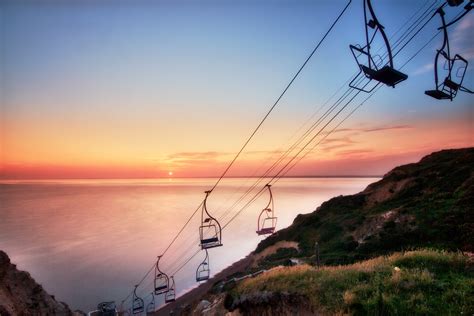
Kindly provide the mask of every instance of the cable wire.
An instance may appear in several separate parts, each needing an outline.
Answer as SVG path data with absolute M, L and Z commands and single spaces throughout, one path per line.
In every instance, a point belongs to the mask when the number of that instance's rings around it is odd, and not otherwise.
M 349 0 L 343 9 L 320 40 L 315 47 L 295 74 L 271 107 L 270 108 L 257 126 L 245 142 L 241 148 L 210 190 L 212 192 L 218 185 L 225 176 L 235 162 L 251 140 L 255 135 L 263 124 L 273 111 L 280 101 L 297 78 L 310 60 L 316 52 L 327 37 L 351 4 L 352 0 Z M 194 211 L 175 237 L 172 239 L 171 243 L 167 246 L 165 250 L 162 254 L 163 255 L 167 252 L 197 212 L 201 206 L 203 202 L 202 201 L 199 207 Z M 149 270 L 138 284 L 140 285 L 153 269 L 153 265 L 152 268 Z M 131 292 L 127 297 L 127 298 L 131 296 L 133 292 Z

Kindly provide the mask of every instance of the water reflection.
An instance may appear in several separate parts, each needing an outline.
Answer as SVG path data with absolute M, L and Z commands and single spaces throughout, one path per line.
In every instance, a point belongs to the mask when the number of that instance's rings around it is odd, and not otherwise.
M 192 212 L 196 209 L 204 197 L 204 192 L 214 183 L 215 179 L 165 179 L 161 180 L 105 180 L 14 182 L 0 184 L 0 248 L 7 252 L 20 269 L 26 270 L 51 293 L 75 309 L 91 310 L 102 300 L 116 300 L 118 304 L 131 291 L 134 284 L 140 280 Z M 279 229 L 290 225 L 297 214 L 311 212 L 324 201 L 337 195 L 356 193 L 377 179 L 367 178 L 320 179 L 316 178 L 281 179 L 272 189 Z M 255 233 L 257 216 L 269 198 L 264 194 L 238 216 L 223 232 L 223 246 L 209 251 L 212 275 L 252 251 L 262 238 Z M 253 195 L 231 208 L 235 202 L 253 181 L 249 179 L 226 179 L 209 197 L 208 208 L 223 224 L 227 223 Z M 195 216 L 187 228 L 163 259 L 163 270 L 173 272 L 198 249 L 198 236 L 199 216 Z M 195 270 L 205 254 L 200 253 L 175 275 L 178 294 L 196 285 L 195 280 Z M 152 278 L 148 278 L 137 292 L 146 299 L 152 289 Z M 157 306 L 163 303 L 157 298 Z

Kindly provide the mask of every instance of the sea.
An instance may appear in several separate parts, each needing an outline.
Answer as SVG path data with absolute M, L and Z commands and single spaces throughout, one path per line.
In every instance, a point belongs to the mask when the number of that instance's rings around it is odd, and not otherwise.
M 34 279 L 59 300 L 66 302 L 73 310 L 92 311 L 103 301 L 115 301 L 118 307 L 125 298 L 124 308 L 128 308 L 131 302 L 131 294 L 135 284 L 139 284 L 136 293 L 148 304 L 152 298 L 154 267 L 158 255 L 164 254 L 160 261 L 160 269 L 169 275 L 174 275 L 177 296 L 197 286 L 195 275 L 198 266 L 206 254 L 199 250 L 199 230 L 202 209 L 199 207 L 205 196 L 204 191 L 209 190 L 217 180 L 212 178 L 171 179 L 82 180 L 62 180 L 0 181 L 0 249 L 6 252 L 18 269 L 28 271 Z M 223 226 L 222 237 L 223 246 L 208 250 L 211 276 L 250 253 L 264 237 L 256 234 L 258 216 L 269 200 L 269 190 L 263 190 L 265 183 L 254 178 L 224 178 L 208 197 L 207 210 Z M 283 178 L 271 186 L 274 203 L 274 214 L 278 217 L 277 230 L 290 226 L 297 215 L 313 212 L 325 201 L 335 196 L 354 194 L 361 191 L 379 178 Z M 162 297 L 155 297 L 157 308 L 164 303 Z

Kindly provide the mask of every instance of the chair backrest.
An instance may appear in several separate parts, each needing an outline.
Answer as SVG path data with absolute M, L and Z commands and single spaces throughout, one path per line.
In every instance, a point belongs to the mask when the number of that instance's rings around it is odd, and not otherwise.
M 170 278 L 171 284 L 168 292 L 166 292 L 165 297 L 165 303 L 169 303 L 175 301 L 175 283 L 174 278 L 172 275 Z
M 156 295 L 160 295 L 166 293 L 169 289 L 169 278 L 165 273 L 160 270 L 159 263 L 161 256 L 158 256 L 158 258 L 155 267 L 154 289 L 154 294 Z
M 201 243 L 201 248 L 206 249 L 215 247 L 222 246 L 222 229 L 220 224 L 217 219 L 211 216 L 207 209 L 207 199 L 211 191 L 205 191 L 206 196 L 204 200 L 201 211 L 201 224 L 199 228 L 200 239 Z
M 144 310 L 144 303 L 143 299 L 137 297 L 133 299 L 132 310 L 133 314 L 137 314 L 143 312 Z

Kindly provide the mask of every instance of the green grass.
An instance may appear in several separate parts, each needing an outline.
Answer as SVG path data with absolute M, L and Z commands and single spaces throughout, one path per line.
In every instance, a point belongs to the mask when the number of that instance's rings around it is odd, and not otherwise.
M 333 265 L 350 263 L 408 249 L 427 247 L 454 251 L 460 249 L 466 251 L 474 251 L 474 214 L 472 206 L 474 202 L 474 148 L 441 151 L 425 157 L 418 163 L 397 167 L 380 181 L 371 185 L 371 189 L 399 183 L 402 179 L 407 184 L 399 191 L 392 191 L 393 195 L 375 204 L 367 203 L 371 196 L 370 190 L 354 195 L 337 197 L 323 203 L 317 212 L 298 216 L 292 225 L 263 240 L 256 249 L 257 253 L 280 241 L 295 241 L 299 243 L 299 256 L 309 258 L 313 256 L 315 242 L 319 243 L 320 257 L 323 263 Z M 393 219 L 387 222 L 375 232 L 367 235 L 358 243 L 352 237 L 359 228 L 373 226 L 372 221 L 387 212 L 394 210 L 398 219 L 405 217 L 405 221 Z M 265 261 L 265 266 L 271 266 L 271 258 Z M 285 258 L 279 257 L 275 265 Z
M 307 265 L 294 267 L 279 267 L 255 278 L 246 280 L 237 285 L 229 294 L 234 298 L 245 295 L 264 291 L 297 294 L 308 298 L 314 311 L 321 314 L 338 315 L 342 314 L 363 315 L 472 315 L 474 311 L 474 269 L 465 256 L 458 252 L 450 252 L 435 250 L 418 250 L 402 253 L 396 253 L 387 257 L 380 257 L 345 266 L 326 266 L 319 269 Z

